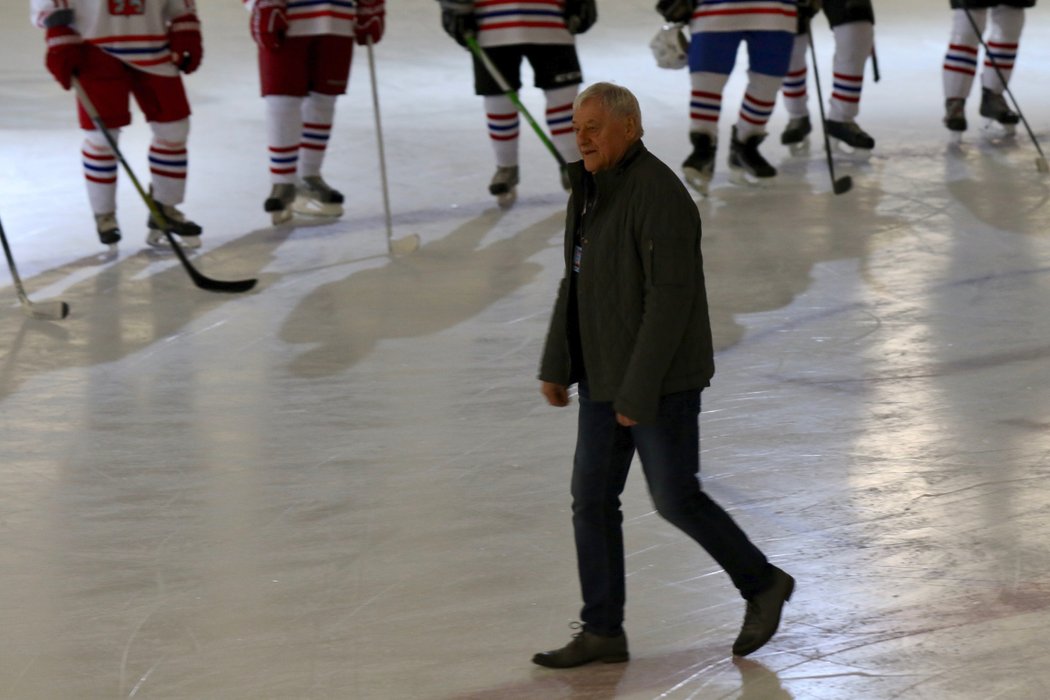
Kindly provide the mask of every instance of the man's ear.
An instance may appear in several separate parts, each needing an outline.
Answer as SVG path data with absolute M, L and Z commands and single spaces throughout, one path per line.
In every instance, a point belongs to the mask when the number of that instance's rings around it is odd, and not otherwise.
M 632 140 L 636 139 L 638 136 L 638 127 L 637 120 L 632 116 L 625 117 L 625 131 L 627 136 Z

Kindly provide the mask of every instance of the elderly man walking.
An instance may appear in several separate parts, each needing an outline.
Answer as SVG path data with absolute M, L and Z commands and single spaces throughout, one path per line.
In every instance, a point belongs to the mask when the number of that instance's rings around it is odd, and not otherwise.
M 729 515 L 702 491 L 698 480 L 700 395 L 715 370 L 700 245 L 701 224 L 695 204 L 676 175 L 644 147 L 639 103 L 627 89 L 607 83 L 596 83 L 579 94 L 574 103 L 573 126 L 583 160 L 569 165 L 571 188 L 566 225 L 565 254 L 566 271 L 559 288 L 539 373 L 542 394 L 553 407 L 569 405 L 568 386 L 579 383 L 578 435 L 571 485 L 574 535 L 583 600 L 581 631 L 564 647 L 534 655 L 534 663 L 558 669 L 594 662 L 623 662 L 629 657 L 624 627 L 625 578 L 620 496 L 636 449 L 657 511 L 701 545 L 724 569 L 747 602 L 743 627 L 732 648 L 735 655 L 746 655 L 763 646 L 777 630 L 783 605 L 793 593 L 794 578 L 768 562 Z

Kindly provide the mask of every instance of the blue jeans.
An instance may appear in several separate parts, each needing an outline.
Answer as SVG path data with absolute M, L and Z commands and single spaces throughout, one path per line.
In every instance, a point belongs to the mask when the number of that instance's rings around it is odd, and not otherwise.
M 700 544 L 728 574 L 745 599 L 767 587 L 771 581 L 771 569 L 764 554 L 754 546 L 730 516 L 701 490 L 699 475 L 699 434 L 700 390 L 694 390 L 662 396 L 657 422 L 628 428 L 618 425 L 612 403 L 589 400 L 585 385 L 581 383 L 578 435 L 572 478 L 573 520 L 579 574 L 584 605 L 580 616 L 586 631 L 611 637 L 622 632 L 625 599 L 624 556 L 620 499 L 635 450 L 640 456 L 645 477 L 657 512 Z

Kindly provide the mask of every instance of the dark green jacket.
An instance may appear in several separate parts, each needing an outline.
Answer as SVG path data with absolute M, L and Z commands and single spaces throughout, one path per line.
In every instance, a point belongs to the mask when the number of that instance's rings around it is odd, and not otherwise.
M 566 218 L 565 253 L 566 272 L 560 286 L 539 371 L 539 379 L 567 386 L 577 381 L 580 368 L 573 368 L 569 342 L 569 292 L 575 233 L 580 225 L 585 193 L 596 187 L 596 199 L 586 218 L 577 293 L 582 354 L 591 400 L 613 402 L 615 411 L 644 424 L 655 420 L 661 395 L 705 387 L 715 371 L 701 252 L 701 224 L 696 205 L 677 176 L 637 141 L 614 168 L 590 175 L 580 162 L 568 164 L 572 189 Z

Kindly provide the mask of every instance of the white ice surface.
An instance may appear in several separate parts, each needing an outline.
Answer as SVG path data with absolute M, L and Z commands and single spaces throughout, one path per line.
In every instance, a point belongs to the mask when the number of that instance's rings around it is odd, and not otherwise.
M 415 699 L 587 698 L 1032 700 L 1050 697 L 1050 390 L 1050 180 L 1035 171 L 1035 151 L 1022 129 L 1013 143 L 982 140 L 973 99 L 970 130 L 959 150 L 947 147 L 939 76 L 949 23 L 947 2 L 878 1 L 877 42 L 883 81 L 866 85 L 860 122 L 879 142 L 870 163 L 836 160 L 837 174 L 853 177 L 853 192 L 833 196 L 820 143 L 794 158 L 777 142 L 786 114 L 778 108 L 764 150 L 782 174 L 761 192 L 726 183 L 725 144 L 743 86 L 742 69 L 729 83 L 713 196 L 699 203 L 719 368 L 702 415 L 704 484 L 772 558 L 799 579 L 780 634 L 752 659 L 733 663 L 729 652 L 743 609 L 727 578 L 702 551 L 655 515 L 638 473 L 624 495 L 632 662 L 553 673 L 529 664 L 531 653 L 565 643 L 578 607 L 567 491 L 576 413 L 543 406 L 534 376 L 559 270 L 563 197 L 552 161 L 530 132 L 521 130 L 523 180 L 517 206 L 500 213 L 485 190 L 493 165 L 480 102 L 472 93 L 466 54 L 441 32 L 433 0 L 392 0 L 386 39 L 376 48 L 396 236 L 419 234 L 424 246 L 410 258 L 387 259 L 367 64 L 359 51 L 348 97 L 341 99 L 325 175 L 349 196 L 348 214 L 336 223 L 273 229 L 261 209 L 267 185 L 264 120 L 246 17 L 236 0 L 200 0 L 207 49 L 203 68 L 187 80 L 194 111 L 187 213 L 205 227 L 205 247 L 193 260 L 209 276 L 261 278 L 256 292 L 232 297 L 195 290 L 172 257 L 143 249 L 145 210 L 124 178 L 119 198 L 125 237 L 117 257 L 101 256 L 83 190 L 71 100 L 42 68 L 43 43 L 21 0 L 0 3 L 0 214 L 32 299 L 65 299 L 73 314 L 60 324 L 28 320 L 20 311 L 6 273 L 0 273 L 0 613 L 0 698 Z M 656 68 L 645 45 L 660 23 L 649 2 L 601 1 L 599 23 L 579 41 L 586 78 L 624 83 L 641 98 L 649 148 L 676 168 L 687 152 L 687 75 Z M 1050 126 L 1050 6 L 1030 10 L 1013 88 L 1033 128 L 1045 142 Z M 121 143 L 143 176 L 148 132 L 138 114 Z M 830 88 L 831 33 L 822 19 L 815 24 L 825 95 Z M 540 93 L 529 87 L 525 104 L 542 114 Z

